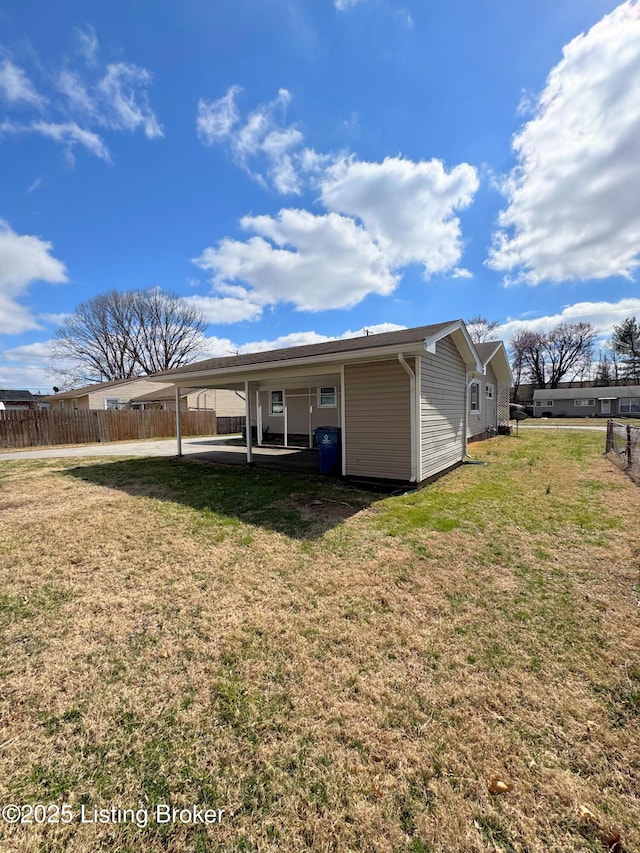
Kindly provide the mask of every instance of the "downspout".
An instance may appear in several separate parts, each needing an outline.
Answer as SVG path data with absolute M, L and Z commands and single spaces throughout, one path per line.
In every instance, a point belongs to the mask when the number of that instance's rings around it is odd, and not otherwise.
M 177 456 L 180 457 L 183 455 L 182 450 L 181 417 L 180 406 L 180 390 L 178 386 L 175 386 L 176 419 L 176 430 L 177 452 Z
M 340 372 L 340 395 L 339 399 L 340 411 L 341 439 L 341 468 L 342 476 L 346 478 L 347 472 L 347 467 L 346 444 L 347 440 L 346 429 L 345 385 L 345 367 L 343 362 Z
M 469 373 L 465 372 L 465 393 L 464 410 L 465 414 L 464 423 L 464 449 L 463 458 L 469 457 L 468 450 L 468 436 L 469 414 L 470 387 L 476 380 L 473 373 L 469 379 Z
M 403 353 L 398 353 L 398 360 L 409 376 L 410 386 L 410 445 L 411 449 L 410 460 L 410 482 L 416 482 L 417 478 L 416 430 L 415 426 L 416 418 L 416 377 L 414 372 L 405 360 Z
M 256 391 L 256 411 L 257 433 L 256 443 L 259 447 L 263 442 L 262 425 L 262 409 L 260 397 L 260 390 L 259 387 Z
M 250 399 L 249 382 L 245 380 L 245 410 L 246 432 L 246 460 L 249 465 L 253 464 L 252 444 L 251 427 L 251 410 Z

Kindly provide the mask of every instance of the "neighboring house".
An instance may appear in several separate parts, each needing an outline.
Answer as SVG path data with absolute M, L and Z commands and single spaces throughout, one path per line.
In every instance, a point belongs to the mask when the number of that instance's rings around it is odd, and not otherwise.
M 159 387 L 146 377 L 138 378 L 108 381 L 50 395 L 43 399 L 51 403 L 54 410 L 71 411 L 77 410 L 114 409 L 129 408 L 129 404 L 132 398 L 151 392 L 157 393 Z
M 244 394 L 238 391 L 231 391 L 212 389 L 193 389 L 185 388 L 180 390 L 180 402 L 181 410 L 195 411 L 202 410 L 215 411 L 218 417 L 236 417 L 245 415 L 245 405 Z M 172 384 L 164 387 L 158 387 L 153 391 L 130 399 L 130 406 L 134 408 L 170 410 L 175 412 L 175 388 Z
M 241 391 L 246 395 L 246 421 L 256 427 L 256 436 L 280 434 L 286 447 L 300 442 L 311 447 L 316 427 L 340 426 L 341 430 L 341 471 L 344 477 L 420 484 L 462 463 L 466 453 L 469 409 L 470 383 L 494 384 L 494 395 L 507 394 L 512 378 L 498 341 L 480 356 L 461 320 L 410 329 L 265 352 L 206 360 L 154 376 L 154 382 L 172 382 L 179 388 L 199 387 Z M 502 425 L 496 412 L 490 419 L 496 427 Z M 247 447 L 247 462 L 252 460 L 251 438 Z M 504 413 L 504 424 L 508 423 L 508 404 Z
M 2 409 L 7 411 L 14 410 L 32 410 L 36 409 L 36 401 L 33 395 L 27 390 L 0 390 L 0 403 L 3 404 Z
M 539 389 L 534 391 L 533 408 L 534 417 L 640 417 L 640 386 L 627 385 L 625 386 L 607 386 L 579 388 Z
M 475 344 L 482 366 L 481 373 L 472 375 L 469 388 L 467 437 L 471 439 L 485 438 L 496 434 L 501 426 L 508 424 L 509 418 L 509 393 L 512 381 L 510 366 L 506 349 L 502 340 Z

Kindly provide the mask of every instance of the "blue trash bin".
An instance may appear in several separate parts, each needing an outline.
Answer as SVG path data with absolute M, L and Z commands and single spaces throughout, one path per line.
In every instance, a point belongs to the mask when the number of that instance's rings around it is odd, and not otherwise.
M 321 474 L 339 474 L 341 471 L 341 430 L 337 427 L 318 427 L 315 431 L 316 442 L 319 453 L 319 469 Z

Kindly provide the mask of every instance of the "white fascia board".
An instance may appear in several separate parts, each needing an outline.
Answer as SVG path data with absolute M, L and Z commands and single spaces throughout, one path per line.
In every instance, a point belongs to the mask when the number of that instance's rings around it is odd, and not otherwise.
M 486 365 L 497 357 L 497 364 L 494 364 L 494 370 L 502 388 L 506 386 L 510 388 L 514 386 L 513 375 L 504 343 L 500 340 L 498 347 L 487 361 Z
M 339 373 L 343 363 L 370 362 L 392 358 L 396 359 L 399 352 L 418 354 L 424 349 L 421 341 L 410 344 L 399 344 L 362 350 L 347 351 L 340 353 L 330 353 L 308 357 L 289 359 L 216 369 L 209 371 L 204 370 L 178 374 L 174 376 L 165 376 L 145 377 L 152 381 L 176 384 L 183 387 L 192 386 L 195 380 L 199 386 L 204 386 L 216 381 L 221 381 L 226 384 L 241 381 L 273 381 L 276 371 L 280 371 L 283 377 L 303 377 L 312 373 Z
M 483 365 L 463 321 L 456 321 L 438 332 L 424 339 L 424 348 L 428 353 L 435 354 L 437 342 L 448 336 L 451 336 L 463 359 L 468 370 L 477 371 L 483 375 L 484 369 Z

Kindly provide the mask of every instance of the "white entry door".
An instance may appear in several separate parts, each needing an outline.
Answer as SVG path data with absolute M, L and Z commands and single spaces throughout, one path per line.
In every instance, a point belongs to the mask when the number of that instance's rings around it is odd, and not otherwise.
M 609 400 L 602 400 L 600 401 L 601 405 L 601 414 L 607 414 L 607 415 L 611 413 L 611 401 Z

